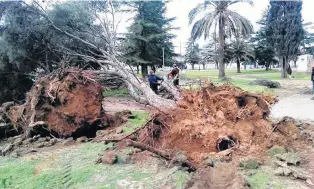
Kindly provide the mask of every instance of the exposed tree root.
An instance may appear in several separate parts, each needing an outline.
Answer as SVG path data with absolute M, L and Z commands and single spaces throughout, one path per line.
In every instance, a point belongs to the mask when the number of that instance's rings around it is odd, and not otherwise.
M 63 70 L 62 73 L 52 73 L 49 75 L 39 78 L 27 95 L 25 103 L 21 105 L 12 106 L 9 108 L 4 108 L 7 116 L 6 116 L 14 127 L 24 133 L 25 137 L 30 137 L 33 130 L 37 130 L 40 127 L 44 127 L 57 136 L 71 136 L 71 135 L 87 128 L 96 132 L 97 123 L 101 118 L 102 87 L 93 81 L 95 81 L 90 72 L 83 72 L 77 69 L 70 69 L 68 70 Z
M 133 141 L 133 140 L 128 139 L 127 141 L 127 145 L 130 146 L 132 146 L 140 149 L 149 151 L 158 155 L 170 161 L 179 163 L 181 165 L 185 167 L 188 167 L 190 171 L 195 171 L 197 168 L 193 163 L 187 160 L 181 160 L 173 155 L 164 151 L 160 150 L 156 148 L 154 148 L 143 143 Z

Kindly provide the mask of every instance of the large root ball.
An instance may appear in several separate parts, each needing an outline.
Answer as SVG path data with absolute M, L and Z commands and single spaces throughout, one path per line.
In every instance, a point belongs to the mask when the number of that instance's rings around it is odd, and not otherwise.
M 98 124 L 100 124 L 101 117 L 102 87 L 93 80 L 91 75 L 86 72 L 82 72 L 78 70 L 69 70 L 61 74 L 49 75 L 41 78 L 36 82 L 27 96 L 25 104 L 18 106 L 14 106 L 11 108 L 9 113 L 11 121 L 17 128 L 21 127 L 26 131 L 33 131 L 37 123 L 44 124 L 49 132 L 60 137 L 72 136 L 76 137 L 83 135 L 92 137 L 96 132 Z

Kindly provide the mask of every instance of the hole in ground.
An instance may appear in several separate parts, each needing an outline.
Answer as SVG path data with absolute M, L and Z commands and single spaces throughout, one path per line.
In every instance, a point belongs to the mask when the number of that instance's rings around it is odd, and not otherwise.
M 217 142 L 216 149 L 218 152 L 226 150 L 231 148 L 235 146 L 236 144 L 236 139 L 234 137 L 230 136 L 227 136 L 229 137 L 223 139 L 219 139 Z
M 245 106 L 247 102 L 246 103 L 246 98 L 242 96 L 241 96 L 237 98 L 237 101 L 238 105 L 240 108 Z
M 75 131 L 72 135 L 73 138 L 76 139 L 82 136 L 86 136 L 88 138 L 92 138 L 96 137 L 96 132 L 102 128 L 103 127 L 99 127 L 100 123 L 100 121 L 97 121 L 92 124 L 86 123 L 83 124 L 83 127 L 81 127 Z

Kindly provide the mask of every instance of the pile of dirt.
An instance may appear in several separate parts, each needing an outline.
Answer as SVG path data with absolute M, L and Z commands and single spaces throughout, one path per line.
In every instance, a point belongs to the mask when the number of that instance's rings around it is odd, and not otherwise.
M 82 72 L 78 70 L 68 70 L 61 73 L 48 75 L 38 79 L 32 88 L 27 94 L 26 101 L 24 104 L 10 107 L 7 116 L 14 127 L 20 130 L 25 131 L 28 136 L 32 132 L 36 132 L 37 128 L 42 130 L 46 129 L 50 133 L 56 136 L 63 137 L 71 136 L 78 137 L 83 135 L 91 137 L 95 134 L 98 126 L 100 126 L 102 115 L 102 108 L 101 104 L 102 100 L 102 87 L 93 80 L 91 75 L 87 72 Z
M 158 144 L 164 148 L 171 149 L 184 152 L 191 161 L 198 163 L 218 152 L 226 150 L 233 147 L 237 147 L 239 153 L 256 156 L 264 154 L 265 150 L 274 143 L 281 144 L 291 139 L 282 135 L 282 133 L 274 132 L 272 124 L 267 118 L 270 112 L 270 105 L 275 103 L 276 99 L 270 96 L 259 94 L 255 94 L 243 91 L 239 88 L 230 85 L 216 86 L 211 84 L 197 92 L 188 92 L 184 93 L 184 98 L 178 103 L 180 108 L 173 112 L 168 113 L 170 118 L 167 119 L 167 125 L 170 125 L 169 132 L 164 132 L 160 138 Z

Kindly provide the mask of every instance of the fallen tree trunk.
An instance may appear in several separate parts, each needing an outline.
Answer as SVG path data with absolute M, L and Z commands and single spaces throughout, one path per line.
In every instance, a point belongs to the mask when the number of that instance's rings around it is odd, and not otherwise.
M 160 150 L 147 145 L 139 142 L 136 142 L 130 139 L 127 140 L 127 145 L 130 146 L 132 146 L 140 149 L 149 151 L 158 155 L 168 160 L 179 163 L 182 166 L 187 167 L 191 170 L 189 171 L 195 171 L 197 168 L 193 163 L 187 160 L 181 160 L 177 158 L 171 154 Z
M 104 32 L 98 35 L 103 37 L 105 43 L 107 45 L 105 50 L 102 43 L 95 43 L 86 39 L 80 38 L 79 36 L 70 33 L 60 28 L 51 20 L 43 7 L 39 4 L 35 2 L 36 7 L 35 10 L 36 11 L 47 20 L 54 29 L 59 32 L 90 47 L 90 51 L 92 55 L 83 54 L 79 52 L 75 52 L 65 47 L 63 48 L 68 51 L 67 54 L 80 57 L 87 61 L 90 61 L 98 63 L 102 69 L 99 71 L 92 71 L 90 72 L 101 74 L 109 74 L 113 75 L 118 76 L 129 85 L 132 85 L 133 88 L 139 90 L 143 94 L 131 95 L 135 97 L 139 96 L 142 98 L 135 98 L 142 102 L 148 103 L 148 104 L 157 108 L 176 108 L 176 104 L 174 100 L 165 99 L 155 94 L 145 82 L 137 78 L 135 74 L 132 69 L 129 65 L 119 60 L 120 56 L 116 49 L 115 37 L 116 31 L 107 30 L 111 27 L 104 27 Z M 168 87 L 170 93 L 172 93 L 176 101 L 180 99 L 181 95 L 176 88 L 172 89 Z M 95 55 L 92 50 L 96 50 L 100 54 Z M 110 15 L 114 17 L 114 12 Z M 113 67 L 110 71 L 109 66 Z M 97 45 L 101 44 L 102 46 Z M 110 9 L 107 10 L 110 11 Z M 112 28 L 115 29 L 115 27 Z

